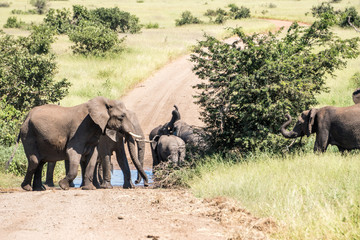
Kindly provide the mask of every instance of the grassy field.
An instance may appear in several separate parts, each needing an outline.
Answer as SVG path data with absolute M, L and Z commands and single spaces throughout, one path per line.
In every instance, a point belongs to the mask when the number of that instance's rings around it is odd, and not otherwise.
M 75 4 L 85 5 L 89 8 L 118 6 L 122 10 L 127 11 L 138 16 L 142 24 L 159 23 L 159 29 L 143 29 L 140 34 L 128 35 L 125 42 L 127 49 L 119 55 L 108 58 L 86 57 L 73 55 L 70 49 L 71 43 L 65 35 L 59 36 L 53 47 L 53 51 L 57 54 L 59 67 L 57 79 L 66 78 L 72 83 L 69 95 L 60 104 L 67 106 L 78 104 L 98 95 L 102 95 L 112 98 L 119 98 L 135 85 L 148 77 L 155 71 L 170 61 L 190 52 L 190 47 L 206 33 L 222 38 L 228 37 L 229 32 L 224 28 L 229 27 L 242 26 L 247 33 L 264 31 L 274 29 L 273 25 L 261 18 L 274 18 L 309 22 L 313 20 L 311 14 L 305 15 L 314 6 L 323 1 L 297 0 L 248 1 L 208 0 L 196 1 L 150 0 L 121 0 L 97 1 L 93 0 L 81 1 L 71 0 L 67 1 L 50 1 L 50 8 L 70 8 Z M 311 153 L 311 140 L 306 147 L 308 153 L 289 155 L 284 157 L 262 154 L 242 159 L 237 163 L 230 163 L 216 156 L 208 160 L 207 164 L 199 167 L 200 176 L 189 182 L 192 190 L 198 197 L 225 196 L 237 199 L 241 205 L 256 215 L 274 217 L 282 227 L 281 232 L 273 236 L 274 239 L 360 239 L 360 182 L 359 178 L 360 164 L 358 154 L 341 155 L 333 148 L 325 154 L 320 155 Z M 351 93 L 358 85 L 349 80 L 359 70 L 360 58 L 348 62 L 347 68 L 336 72 L 337 77 L 328 77 L 327 84 L 330 91 L 318 96 L 319 106 L 329 105 L 344 106 L 352 104 Z M 207 9 L 225 8 L 230 3 L 250 8 L 253 18 L 239 21 L 229 21 L 224 25 L 203 24 L 175 27 L 175 19 L 179 18 L 183 11 L 188 10 L 204 21 L 209 21 L 203 14 Z M 0 27 L 5 23 L 12 9 L 28 10 L 32 8 L 28 0 L 17 0 L 12 2 L 11 8 L 0 8 Z M 18 187 L 22 177 L 6 174 L 0 169 L 0 187 Z M 360 2 L 356 0 L 344 1 L 334 5 L 337 10 L 354 5 L 360 12 Z M 22 21 L 40 23 L 43 17 L 39 15 L 17 15 Z M 354 37 L 360 34 L 350 30 L 335 29 L 341 37 Z M 0 147 L 1 161 L 5 162 L 12 149 Z M 15 35 L 27 35 L 27 31 L 15 29 L 5 29 L 6 32 Z M 59 172 L 63 172 L 63 166 L 59 166 Z M 18 158 L 23 158 L 20 151 Z

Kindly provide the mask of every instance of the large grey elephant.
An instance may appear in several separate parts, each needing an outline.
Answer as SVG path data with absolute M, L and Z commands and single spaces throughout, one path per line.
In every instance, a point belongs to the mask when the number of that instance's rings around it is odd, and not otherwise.
M 125 152 L 124 145 L 124 140 L 127 136 L 117 131 L 107 129 L 106 134 L 100 136 L 99 143 L 97 147 L 98 153 L 98 162 L 102 164 L 102 168 L 103 174 L 102 173 L 101 184 L 97 187 L 104 188 L 112 188 L 111 181 L 111 157 L 114 151 L 115 152 L 118 163 L 123 173 L 124 177 L 124 188 L 132 188 L 131 175 L 130 170 Z M 145 154 L 145 141 L 136 141 L 137 151 L 137 156 L 141 166 L 141 169 L 137 169 L 138 173 L 137 180 L 134 182 L 137 184 L 141 182 L 141 176 L 140 172 L 143 171 L 144 158 Z M 135 113 L 129 110 L 128 109 L 127 115 L 134 129 L 134 133 L 139 137 L 144 138 L 144 134 L 137 117 Z M 54 186 L 53 179 L 53 174 L 55 165 L 55 161 L 54 163 L 48 163 L 47 171 L 46 176 L 46 180 L 45 184 L 49 186 Z M 144 186 L 148 186 L 148 179 L 144 177 Z M 98 179 L 96 171 L 95 172 L 94 179 Z M 130 146 L 128 143 L 129 153 L 130 151 Z M 67 167 L 66 160 L 65 165 L 65 169 Z M 133 162 L 137 160 L 132 159 Z M 85 168 L 82 166 L 82 170 Z M 137 165 L 134 163 L 135 167 Z
M 127 141 L 129 145 L 130 155 L 136 156 L 135 140 L 133 136 L 134 129 L 128 116 L 128 111 L 122 101 L 109 100 L 103 97 L 96 97 L 83 104 L 72 107 L 63 107 L 56 105 L 49 104 L 33 108 L 29 113 L 21 127 L 19 135 L 21 138 L 28 161 L 28 168 L 23 182 L 21 185 L 24 190 L 45 190 L 46 188 L 42 185 L 41 178 L 42 169 L 45 162 L 53 162 L 61 160 L 69 160 L 69 170 L 65 178 L 59 181 L 59 184 L 62 189 L 69 189 L 69 184 L 76 176 L 81 159 L 86 162 L 86 170 L 84 174 L 84 184 L 83 189 L 96 189 L 92 183 L 93 177 L 94 169 L 98 154 L 96 147 L 102 134 L 106 134 L 106 129 L 116 130 L 125 135 Z M 138 169 L 141 169 L 141 165 L 137 158 L 133 157 L 134 163 Z M 142 171 L 142 177 L 146 179 L 146 173 Z M 31 188 L 31 183 L 34 176 L 33 185 Z
M 165 162 L 170 161 L 175 164 L 180 165 L 184 161 L 186 149 L 185 148 L 185 142 L 180 138 L 176 136 L 172 135 L 157 135 L 153 138 L 153 142 L 151 143 L 152 147 L 152 148 L 156 150 L 156 156 L 153 160 L 153 167 L 157 166 L 160 162 Z
M 284 137 L 289 138 L 294 138 L 301 137 L 305 135 L 309 137 L 311 133 L 316 133 L 316 139 L 314 147 L 314 151 L 318 151 L 325 152 L 329 144 L 337 146 L 340 151 L 356 149 L 360 149 L 360 104 L 347 107 L 338 107 L 328 106 L 317 109 L 315 108 L 302 112 L 298 119 L 298 120 L 294 127 L 291 131 L 287 131 L 286 129 L 290 124 L 292 120 L 289 114 L 285 116 L 288 120 L 281 126 L 281 132 Z

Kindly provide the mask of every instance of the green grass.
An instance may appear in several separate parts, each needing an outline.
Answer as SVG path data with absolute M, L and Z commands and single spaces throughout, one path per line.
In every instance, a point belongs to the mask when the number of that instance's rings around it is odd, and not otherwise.
M 224 196 L 237 199 L 241 205 L 257 216 L 273 217 L 284 226 L 279 233 L 273 236 L 276 239 L 360 239 L 360 180 L 359 176 L 360 162 L 358 154 L 341 155 L 340 153 L 315 154 L 310 153 L 306 154 L 289 155 L 284 158 L 271 156 L 264 154 L 248 159 L 248 162 L 237 164 L 226 163 L 218 155 L 200 168 L 200 178 L 195 178 L 189 183 L 193 192 L 199 197 L 211 197 Z

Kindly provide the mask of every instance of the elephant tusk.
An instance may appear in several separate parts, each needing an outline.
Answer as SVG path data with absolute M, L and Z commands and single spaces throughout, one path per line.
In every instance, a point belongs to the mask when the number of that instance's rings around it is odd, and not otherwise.
M 137 135 L 131 132 L 128 132 L 130 135 L 136 138 L 142 138 L 142 136 Z
M 152 143 L 156 141 L 152 140 L 140 139 L 139 139 L 134 139 L 139 142 Z

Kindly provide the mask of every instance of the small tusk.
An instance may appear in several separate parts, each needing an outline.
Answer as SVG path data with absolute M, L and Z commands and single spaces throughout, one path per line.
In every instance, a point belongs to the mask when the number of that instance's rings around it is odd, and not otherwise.
M 151 140 L 141 139 L 134 139 L 139 142 L 152 143 L 156 141 Z
M 142 138 L 142 136 L 137 135 L 131 132 L 128 132 L 130 135 L 136 138 Z

